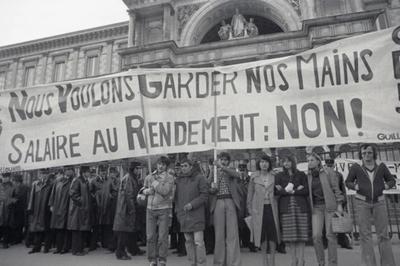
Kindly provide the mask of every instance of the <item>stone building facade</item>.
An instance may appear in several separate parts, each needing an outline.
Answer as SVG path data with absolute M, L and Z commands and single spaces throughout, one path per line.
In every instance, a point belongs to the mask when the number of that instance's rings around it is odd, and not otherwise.
M 114 73 L 131 68 L 144 67 L 200 67 L 233 64 L 291 55 L 340 39 L 393 26 L 400 24 L 400 0 L 123 0 L 127 7 L 127 17 L 129 21 L 41 39 L 0 47 L 0 91 L 107 74 Z M 254 37 L 223 40 L 218 39 L 218 32 L 222 20 L 230 21 L 237 8 L 246 19 L 253 18 L 260 33 Z M 381 145 L 382 150 L 386 155 L 386 160 L 400 160 L 399 144 Z M 351 145 L 329 146 L 330 151 L 349 153 L 355 148 Z M 303 158 L 307 150 L 304 146 L 294 150 Z M 272 150 L 273 155 L 286 150 Z M 320 147 L 316 147 L 321 152 L 327 152 Z M 250 158 L 254 152 L 246 152 Z

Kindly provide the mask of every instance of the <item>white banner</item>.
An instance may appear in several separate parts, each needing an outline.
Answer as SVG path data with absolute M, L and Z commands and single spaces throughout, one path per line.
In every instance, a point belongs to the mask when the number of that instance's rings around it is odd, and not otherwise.
M 60 83 L 2 92 L 0 96 L 0 120 L 1 124 L 0 141 L 0 166 L 2 170 L 23 170 L 71 164 L 77 164 L 166 153 L 202 151 L 212 149 L 243 149 L 273 147 L 322 145 L 355 142 L 392 142 L 400 140 L 399 120 L 400 116 L 400 89 L 397 81 L 400 77 L 400 48 L 399 29 L 392 28 L 334 42 L 294 56 L 215 68 L 161 69 L 141 69 L 95 78 Z

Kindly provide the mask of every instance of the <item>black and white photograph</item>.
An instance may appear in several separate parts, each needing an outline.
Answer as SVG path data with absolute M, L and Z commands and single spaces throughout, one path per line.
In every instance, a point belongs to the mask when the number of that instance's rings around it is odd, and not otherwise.
M 400 0 L 114 0 L 56 1 L 2 0 L 0 7 L 0 266 L 247 266 L 400 266 Z

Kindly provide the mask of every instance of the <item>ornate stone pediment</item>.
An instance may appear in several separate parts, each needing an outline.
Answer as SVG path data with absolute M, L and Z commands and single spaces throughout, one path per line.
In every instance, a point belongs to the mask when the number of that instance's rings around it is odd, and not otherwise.
M 178 36 L 180 36 L 184 27 L 190 19 L 193 14 L 203 5 L 201 4 L 190 4 L 192 5 L 187 5 L 178 7 L 177 11 L 178 29 Z

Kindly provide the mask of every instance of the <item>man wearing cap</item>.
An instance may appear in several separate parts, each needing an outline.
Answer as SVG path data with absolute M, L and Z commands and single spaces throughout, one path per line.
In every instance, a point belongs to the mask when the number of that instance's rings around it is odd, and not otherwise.
M 48 253 L 51 246 L 51 241 L 52 237 L 49 226 L 50 222 L 51 215 L 49 206 L 48 206 L 52 185 L 49 179 L 49 169 L 39 169 L 39 179 L 33 182 L 29 201 L 27 210 L 31 215 L 29 230 L 33 233 L 34 237 L 34 245 L 33 249 L 28 253 L 30 254 L 42 251 L 41 250 L 42 243 L 44 240 L 44 253 Z
M 118 188 L 114 185 L 113 181 L 108 175 L 108 165 L 102 163 L 99 167 L 99 175 L 92 180 L 90 184 L 90 191 L 94 196 L 96 200 L 98 221 L 94 221 L 98 223 L 98 229 L 97 231 L 100 236 L 102 247 L 113 251 L 115 248 L 113 244 L 113 233 L 112 229 L 115 212 L 115 199 L 117 198 Z M 99 238 L 95 234 L 91 237 Z
M 238 217 L 242 217 L 242 212 L 244 211 L 241 205 L 242 199 L 241 191 L 239 186 L 240 174 L 233 168 L 229 168 L 230 160 L 230 155 L 226 152 L 222 152 L 219 156 L 219 160 L 215 161 L 217 168 L 217 182 L 212 182 L 210 191 L 211 201 L 210 211 L 213 217 L 215 235 L 214 266 L 222 266 L 226 265 L 233 266 L 240 266 L 241 264 L 240 247 L 238 229 Z
M 146 221 L 147 249 L 147 256 L 151 266 L 166 266 L 168 251 L 168 230 L 171 222 L 172 212 L 172 204 L 174 197 L 174 192 L 175 188 L 174 181 L 174 177 L 167 172 L 167 167 L 169 164 L 169 159 L 162 155 L 157 162 L 157 170 L 145 178 L 144 185 L 145 188 L 143 193 L 148 196 L 147 206 Z
M 371 219 L 374 223 L 377 237 L 381 261 L 380 265 L 385 266 L 395 266 L 394 257 L 390 238 L 388 234 L 388 214 L 385 202 L 385 197 L 383 190 L 391 188 L 395 186 L 395 180 L 388 169 L 383 163 L 377 164 L 377 151 L 375 146 L 371 144 L 364 144 L 360 146 L 359 157 L 362 161 L 361 165 L 356 163 L 351 166 L 345 183 L 348 188 L 356 191 L 355 200 L 355 206 L 359 219 L 357 219 L 359 228 L 361 248 L 361 256 L 363 265 L 372 266 L 377 265 L 374 251 L 371 227 Z
M 50 224 L 50 228 L 55 231 L 56 239 L 56 250 L 54 254 L 62 253 L 61 254 L 67 253 L 70 248 L 71 236 L 69 231 L 67 231 L 68 212 L 69 200 L 70 200 L 69 193 L 70 188 L 72 180 L 74 177 L 74 170 L 72 166 L 66 166 L 62 169 L 58 169 L 56 176 L 57 176 L 50 197 L 49 202 L 50 210 L 52 213 Z
M 80 176 L 73 178 L 70 188 L 69 194 L 70 196 L 67 229 L 72 231 L 72 239 L 71 244 L 72 254 L 78 256 L 85 255 L 83 241 L 84 233 L 89 231 L 91 227 L 90 218 L 90 200 L 88 179 L 90 176 L 90 168 L 87 166 L 80 166 Z
M 0 185 L 0 229 L 2 233 L 3 237 L 3 248 L 8 248 L 11 241 L 10 237 L 12 236 L 10 234 L 11 230 L 10 225 L 10 220 L 11 216 L 10 207 L 12 203 L 12 196 L 13 186 L 10 179 L 10 173 L 2 173 L 2 182 Z

